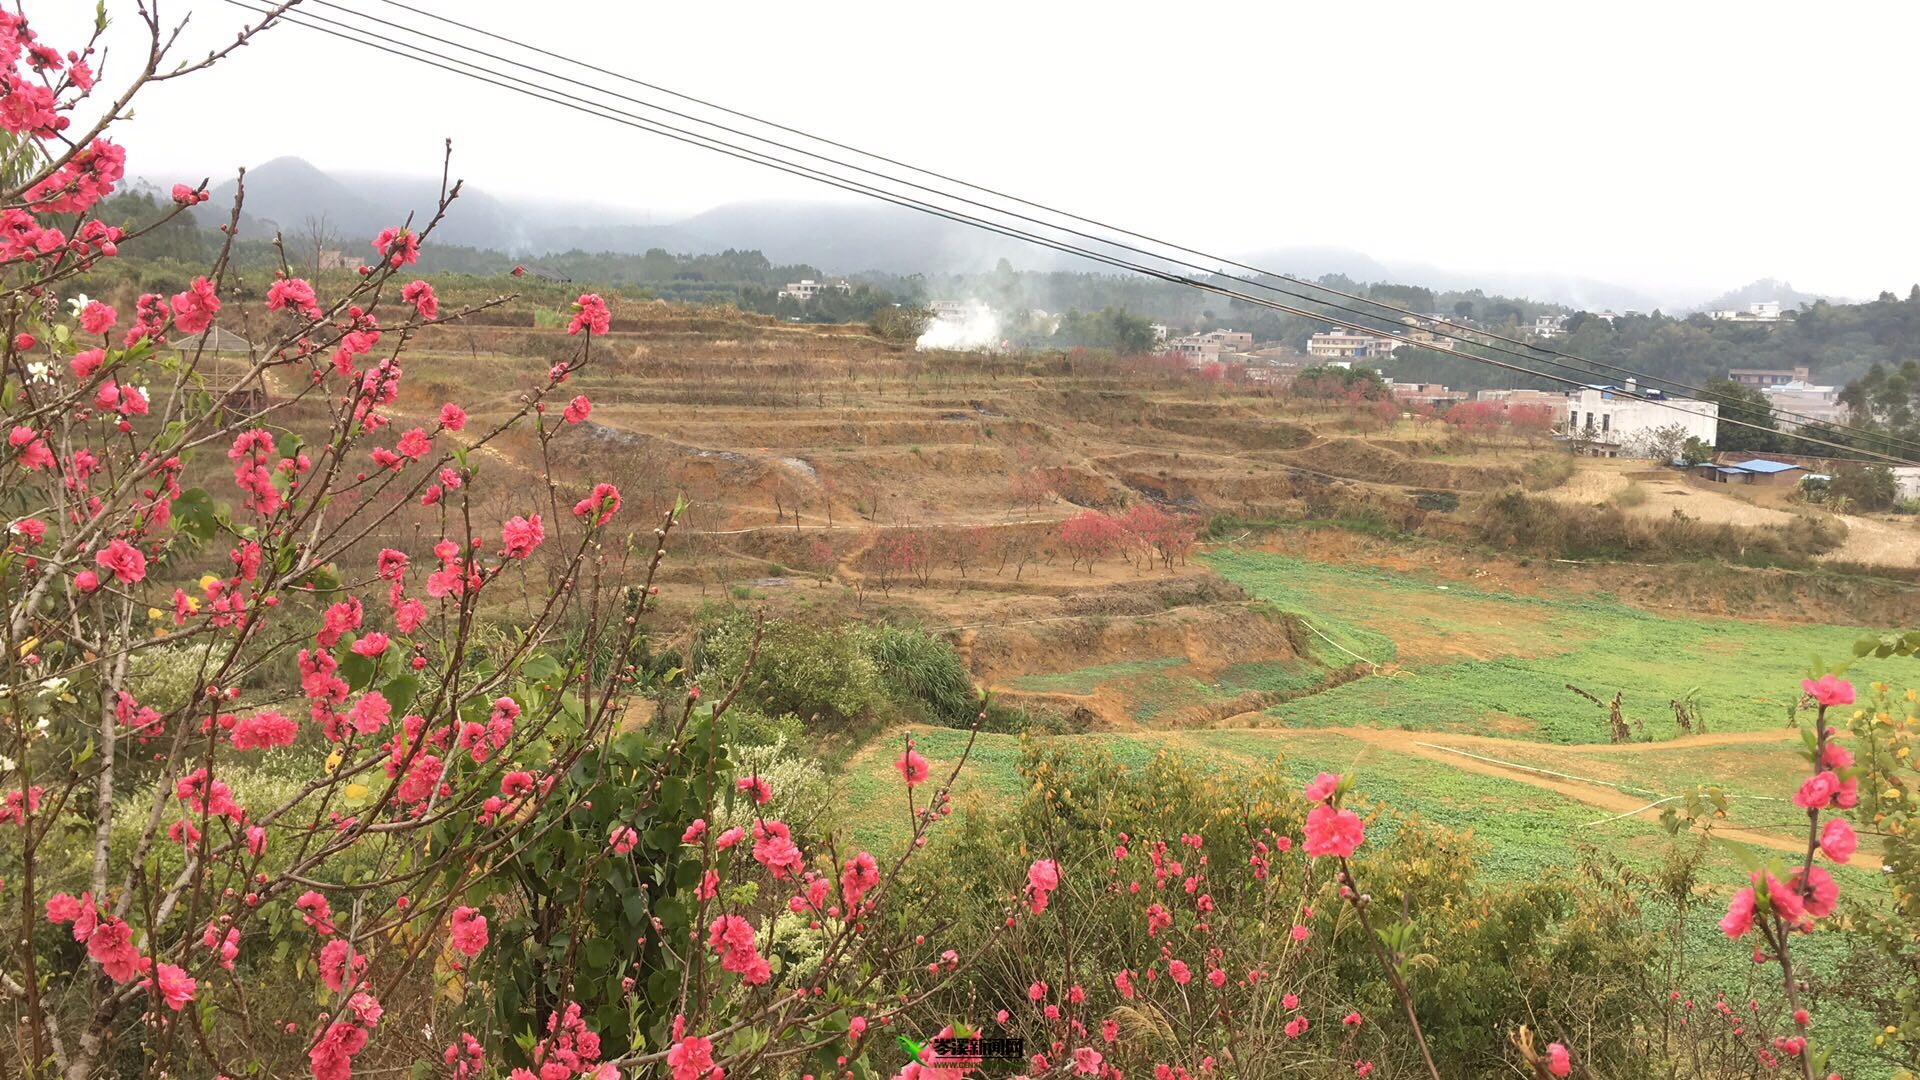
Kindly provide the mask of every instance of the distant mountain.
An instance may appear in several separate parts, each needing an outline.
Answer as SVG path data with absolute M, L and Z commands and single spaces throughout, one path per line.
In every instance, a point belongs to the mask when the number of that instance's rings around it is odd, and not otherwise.
M 1396 280 L 1392 271 L 1384 264 L 1361 252 L 1343 248 L 1318 246 L 1292 246 L 1261 251 L 1239 257 L 1248 265 L 1297 277 L 1315 279 L 1328 274 L 1340 274 L 1359 282 L 1374 282 Z
M 1800 292 L 1786 282 L 1769 278 L 1763 278 L 1699 304 L 1688 310 L 1703 311 L 1744 309 L 1754 302 L 1779 301 L 1783 310 L 1792 311 L 1822 300 L 1835 304 L 1850 304 L 1851 300 L 1836 296 Z
M 1382 261 L 1360 252 L 1335 247 L 1291 247 L 1260 252 L 1244 258 L 1248 264 L 1311 280 L 1326 274 L 1341 274 L 1357 282 L 1388 283 L 1424 286 L 1439 291 L 1469 291 L 1478 289 L 1490 295 L 1503 295 L 1587 310 L 1625 310 L 1652 311 L 1662 306 L 1659 299 L 1639 290 L 1607 282 L 1575 276 L 1529 273 L 1460 271 L 1414 261 Z
M 248 171 L 245 178 L 244 231 L 256 235 L 276 229 L 289 239 L 310 236 L 316 227 L 324 227 L 330 246 L 346 249 L 369 243 L 381 229 L 404 222 L 412 214 L 417 225 L 424 225 L 437 206 L 438 179 L 355 176 L 343 181 L 299 158 L 283 156 Z M 520 216 L 511 208 L 486 193 L 467 188 L 438 234 L 447 243 L 509 249 Z M 211 190 L 212 198 L 195 209 L 196 219 L 206 227 L 227 221 L 237 183 L 230 181 Z
M 843 274 L 874 270 L 892 273 L 984 271 L 1005 257 L 1022 269 L 1050 269 L 1078 261 L 1029 244 L 902 207 L 877 203 L 745 202 L 724 205 L 683 220 L 655 225 L 633 210 L 501 199 L 468 185 L 438 233 L 443 242 L 533 256 L 575 250 L 639 254 L 656 247 L 679 253 L 710 253 L 733 249 L 760 249 L 774 264 L 805 263 Z M 438 196 L 438 179 L 328 173 L 297 157 L 283 157 L 265 163 L 247 172 L 244 225 L 256 235 L 276 228 L 290 238 L 308 234 L 322 221 L 341 247 L 353 246 L 414 214 L 419 225 L 431 214 Z M 197 220 L 208 228 L 226 221 L 236 185 L 231 181 L 213 189 L 212 199 L 195 210 Z
M 761 251 L 774 265 L 806 264 L 830 273 L 976 273 L 990 270 L 1003 258 L 1020 270 L 1112 270 L 1100 264 L 911 209 L 879 202 L 750 201 L 726 204 L 683 219 L 654 222 L 652 215 L 630 209 L 497 197 L 469 185 L 437 234 L 443 242 L 531 257 L 572 251 L 641 254 L 656 247 L 678 254 L 712 254 L 732 249 Z M 244 227 L 254 236 L 273 228 L 308 242 L 313 224 L 324 220 L 330 245 L 357 255 L 380 229 L 403 222 L 411 212 L 422 225 L 438 196 L 438 178 L 331 174 L 297 157 L 281 157 L 248 171 Z M 1440 290 L 1473 290 L 1592 310 L 1656 310 L 1664 298 L 1618 284 L 1570 275 L 1463 271 L 1417 262 L 1380 260 L 1361 252 L 1332 246 L 1293 246 L 1246 255 L 1247 263 L 1306 278 L 1338 273 L 1358 282 L 1417 284 Z M 1764 279 L 1700 305 L 1704 309 L 1743 307 L 1751 301 L 1777 299 L 1788 309 L 1822 298 Z M 226 220 L 234 188 L 229 181 L 194 213 L 209 228 Z M 1685 310 L 1671 297 L 1665 297 L 1666 310 Z
M 1636 311 L 1646 313 L 1672 306 L 1660 297 L 1636 288 L 1582 276 L 1557 273 L 1453 270 L 1415 262 L 1389 263 L 1393 282 L 1424 285 L 1439 290 L 1480 290 L 1490 295 L 1502 295 L 1590 311 Z

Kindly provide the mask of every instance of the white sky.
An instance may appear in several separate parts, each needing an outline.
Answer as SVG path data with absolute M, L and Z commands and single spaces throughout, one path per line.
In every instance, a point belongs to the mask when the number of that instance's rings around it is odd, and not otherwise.
M 1020 194 L 1218 251 L 1324 244 L 1459 269 L 1555 272 L 1704 297 L 1762 276 L 1785 278 L 1801 289 L 1865 297 L 1920 281 L 1911 45 L 1920 38 L 1920 5 L 1683 2 L 1303 2 L 1105 3 L 975 0 L 965 3 L 574 0 L 417 0 L 428 9 L 693 94 Z M 284 25 L 214 70 L 147 94 L 123 137 L 135 175 L 193 179 L 292 154 L 330 170 L 436 172 L 442 137 L 455 139 L 456 172 L 481 190 L 657 209 L 656 221 L 739 198 L 832 196 L 826 189 Z M 246 17 L 220 0 L 160 0 L 169 19 L 193 10 L 192 43 L 202 51 Z M 26 0 L 41 35 L 65 49 L 90 2 Z M 335 0 L 382 17 L 408 17 L 377 0 Z M 121 33 L 133 25 L 130 0 L 108 0 L 123 15 Z

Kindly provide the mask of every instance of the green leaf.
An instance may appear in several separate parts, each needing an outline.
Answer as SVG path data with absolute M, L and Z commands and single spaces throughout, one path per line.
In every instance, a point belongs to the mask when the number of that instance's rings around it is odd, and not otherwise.
M 586 961 L 591 969 L 600 969 L 609 965 L 614 957 L 614 949 L 604 938 L 596 937 L 586 943 L 582 951 Z
M 339 659 L 339 675 L 347 681 L 349 688 L 357 692 L 365 689 L 370 683 L 376 670 L 376 664 L 373 658 L 367 657 L 349 651 Z
M 1757 871 L 1763 866 L 1758 854 L 1745 844 L 1720 836 L 1714 836 L 1713 841 L 1739 862 L 1747 872 Z
M 212 539 L 217 529 L 217 518 L 212 497 L 206 490 L 197 487 L 185 491 L 173 504 L 172 521 L 175 532 L 203 542 Z
M 386 682 L 382 687 L 382 691 L 396 716 L 403 714 L 417 694 L 420 682 L 417 676 L 410 674 L 402 674 Z

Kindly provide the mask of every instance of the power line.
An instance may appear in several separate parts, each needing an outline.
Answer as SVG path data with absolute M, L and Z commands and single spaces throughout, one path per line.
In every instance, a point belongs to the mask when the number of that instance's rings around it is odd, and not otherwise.
M 1078 214 L 860 148 L 511 38 L 398 0 L 378 0 L 383 4 L 534 53 L 796 136 L 1012 202 L 1230 266 L 1390 311 L 1393 319 L 1411 315 L 1457 332 L 1453 336 L 1472 334 L 1531 350 L 1525 353 L 1479 341 L 1468 343 L 1566 370 L 1576 370 L 1534 354 L 1551 356 L 1689 392 L 1728 405 L 1703 387 L 1580 356 L 1441 317 L 1434 318 L 1391 303 L 1265 269 Z M 672 115 L 872 175 L 886 174 L 631 97 L 356 10 L 333 0 L 311 0 L 317 4 L 584 87 Z M 1111 246 L 1212 273 L 1223 273 L 1218 266 L 1206 267 L 995 207 L 888 175 L 890 180 Z M 1919 442 L 1782 408 L 1771 409 L 1782 417 L 1817 423 L 1911 451 L 1920 451 Z M 1283 289 L 1265 282 L 1222 274 L 1249 285 L 1373 319 L 1388 321 L 1388 317 Z
M 672 116 L 855 171 L 994 213 L 1079 237 L 1108 246 L 1228 279 L 1375 321 L 1392 322 L 1387 316 L 1316 297 L 1280 288 L 1269 283 L 1225 273 L 1216 266 L 1207 266 L 1149 251 L 1114 240 L 981 202 L 962 195 L 921 184 L 900 177 L 735 128 L 563 75 L 460 42 L 438 36 L 411 26 L 367 14 L 330 0 L 312 0 L 317 4 L 436 43 L 463 50 L 598 93 L 603 94 Z M 862 156 L 897 164 L 901 167 L 979 191 L 1100 227 L 1201 256 L 1231 263 L 1231 261 L 1123 229 L 1007 194 L 861 150 L 748 114 L 582 62 L 569 60 L 578 66 L 734 115 L 744 117 L 756 123 L 797 134 L 813 141 L 844 148 Z M 563 59 L 567 58 L 540 48 L 516 42 L 503 36 L 391 0 L 381 0 L 391 6 L 469 30 L 486 37 L 516 45 L 538 54 Z M 1253 267 L 1246 267 L 1253 271 L 1384 308 L 1398 315 L 1419 315 L 1394 305 Z M 1593 370 L 1582 371 L 1571 366 L 1485 342 L 1468 341 L 1472 345 L 1577 374 L 1584 378 L 1594 375 Z M 1648 375 L 1605 363 L 1572 357 L 1591 367 L 1608 368 L 1634 377 L 1691 389 L 1720 404 L 1732 404 L 1719 401 L 1710 392 L 1669 379 Z M 525 79 L 494 70 L 465 59 L 448 56 L 417 45 L 406 45 L 429 55 L 525 83 Z M 1832 425 L 1920 454 L 1920 443 L 1906 444 L 1900 438 L 1849 428 L 1845 425 Z M 616 112 L 620 111 L 604 103 L 546 87 L 541 88 L 575 101 Z M 305 12 L 306 17 L 360 33 L 373 33 L 361 27 Z M 1794 436 L 1806 441 L 1856 452 L 1875 452 L 1802 436 Z M 1464 328 L 1470 332 L 1514 342 L 1529 348 L 1540 348 L 1474 328 Z M 1782 409 L 1781 414 L 1811 421 L 1818 419 Z M 1773 428 L 1760 424 L 1745 424 L 1758 430 L 1773 432 Z M 1301 316 L 1331 322 L 1326 316 L 1310 313 Z M 713 138 L 702 133 L 687 132 L 680 127 L 671 129 L 704 138 Z M 1625 392 L 1631 397 L 1642 400 L 1654 400 L 1633 392 Z M 1460 325 L 1443 319 L 1429 321 L 1456 327 Z M 1355 329 L 1376 333 L 1379 329 L 1369 326 Z M 1431 347 L 1419 342 L 1406 342 L 1416 347 Z M 1472 359 L 1481 359 L 1468 353 L 1454 352 Z M 1727 418 L 1729 423 L 1739 425 L 1745 423 Z M 723 140 L 716 140 L 727 146 L 736 146 Z M 1547 350 L 1552 355 L 1569 356 Z
M 285 13 L 278 18 L 335 37 L 577 111 L 914 210 L 1187 287 L 1420 348 L 1428 346 L 1404 336 L 1281 303 L 1084 248 L 912 198 L 722 140 L 629 113 L 491 69 L 481 65 L 413 45 L 375 41 L 318 25 L 313 19 L 341 28 L 348 25 L 318 15 Z M 1573 379 L 1469 353 L 1455 353 L 1490 366 L 1576 387 L 1589 385 Z M 1801 441 L 1905 464 L 1904 459 L 1801 435 Z M 1674 402 L 1620 390 L 1622 396 L 1697 416 Z M 1768 432 L 1775 430 L 1755 423 L 1722 417 L 1721 422 Z M 259 14 L 265 12 L 240 0 L 223 0 L 230 5 Z M 475 70 L 471 72 L 426 57 L 434 57 Z M 1306 302 L 1332 306 L 1330 302 L 1302 297 Z M 1384 321 L 1382 316 L 1360 313 L 1362 317 Z M 1102 241 L 1112 246 L 1125 247 L 1112 241 Z

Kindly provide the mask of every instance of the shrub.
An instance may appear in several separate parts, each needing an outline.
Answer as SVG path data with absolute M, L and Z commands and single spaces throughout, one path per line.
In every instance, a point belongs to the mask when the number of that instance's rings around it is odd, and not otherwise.
M 855 636 L 858 645 L 871 660 L 896 703 L 923 703 L 932 722 L 951 727 L 970 727 L 981 708 L 981 696 L 964 664 L 949 643 L 923 632 L 881 624 L 859 628 Z
M 1655 998 L 1645 974 L 1659 954 L 1620 872 L 1601 863 L 1502 888 L 1481 886 L 1473 878 L 1477 847 L 1468 836 L 1359 803 L 1368 840 L 1351 862 L 1351 878 L 1391 903 L 1374 908 L 1369 931 L 1341 899 L 1345 871 L 1332 858 L 1308 858 L 1300 845 L 1311 807 L 1279 767 L 1227 772 L 1164 752 L 1137 769 L 1069 739 L 1022 744 L 1020 799 L 1001 813 L 970 815 L 915 872 L 914 884 L 943 919 L 957 919 L 963 941 L 1004 937 L 967 986 L 929 1004 L 926 1016 L 972 1016 L 983 1002 L 1019 1003 L 1002 1026 L 1059 1048 L 1086 1042 L 1127 1075 L 1151 1075 L 1163 1063 L 1201 1075 L 1206 1059 L 1234 1061 L 1235 1075 L 1351 1076 L 1363 1061 L 1384 1076 L 1426 1075 L 1402 1007 L 1368 940 L 1376 929 L 1400 958 L 1412 1004 L 1443 1076 L 1494 1075 L 1511 1066 L 1511 1052 L 1487 1033 L 1529 1025 L 1555 1032 L 1632 1030 L 1635 1012 Z M 1008 907 L 1031 906 L 1032 890 L 1003 856 L 1017 850 L 1057 864 L 1061 884 L 1046 908 L 1060 915 L 998 927 Z M 1623 1040 L 1618 1049 L 1597 1048 L 1596 1066 L 1642 1076 L 1647 1046 Z
M 1569 558 L 1669 558 L 1706 557 L 1746 563 L 1804 565 L 1816 554 L 1832 550 L 1845 541 L 1845 525 L 1829 517 L 1800 514 L 1791 525 L 1743 526 L 1702 522 L 1677 510 L 1667 517 L 1628 516 L 1619 506 L 1581 506 L 1529 495 L 1520 489 L 1509 489 L 1483 498 L 1470 522 L 1478 539 L 1498 548 Z
M 1891 510 L 1899 500 L 1898 485 L 1890 469 L 1882 465 L 1860 465 L 1851 464 L 1838 466 L 1832 474 L 1828 487 L 1831 496 L 1845 499 L 1848 505 L 1858 510 L 1871 512 Z
M 768 620 L 759 641 L 757 660 L 739 698 L 747 706 L 769 715 L 794 714 L 811 726 L 845 727 L 857 721 L 869 720 L 884 699 L 879 669 L 855 637 L 834 627 L 818 627 L 793 619 Z M 744 612 L 733 612 L 705 630 L 701 638 L 698 681 L 707 692 L 733 684 L 741 675 L 754 646 L 755 620 Z
M 1529 491 L 1540 491 L 1558 487 L 1572 477 L 1575 470 L 1575 462 L 1572 453 L 1564 451 L 1548 451 L 1529 458 L 1523 470 L 1523 487 Z

